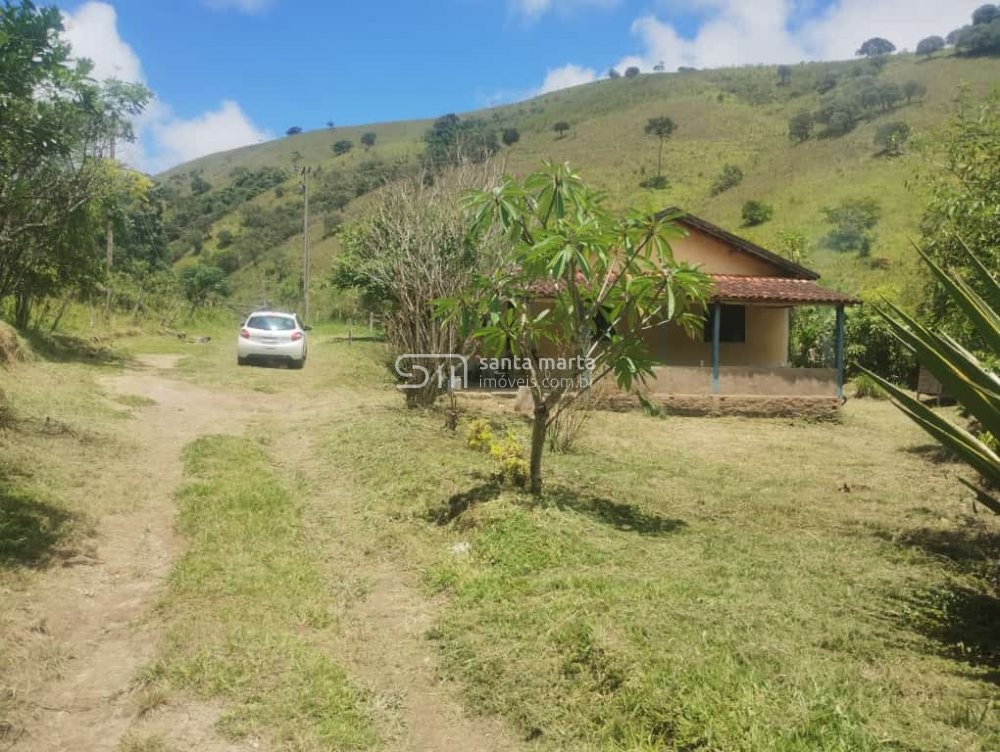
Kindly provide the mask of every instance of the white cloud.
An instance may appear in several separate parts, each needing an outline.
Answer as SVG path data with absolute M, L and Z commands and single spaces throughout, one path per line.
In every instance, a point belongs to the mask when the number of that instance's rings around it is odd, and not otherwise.
M 566 13 L 586 8 L 611 8 L 620 4 L 621 0 L 509 0 L 510 6 L 515 14 L 529 21 L 534 21 L 551 11 Z
M 89 58 L 94 64 L 93 77 L 99 80 L 115 78 L 125 81 L 140 82 L 144 80 L 140 60 L 130 46 L 119 36 L 117 28 L 117 13 L 113 6 L 100 2 L 86 2 L 75 14 L 63 13 L 64 35 L 78 58 Z
M 154 100 L 133 124 L 138 137 L 137 143 L 121 145 L 118 156 L 125 163 L 149 172 L 156 172 L 207 154 L 252 144 L 271 137 L 269 133 L 257 129 L 236 101 L 225 100 L 215 109 L 190 118 L 178 118 L 168 104 Z M 74 13 L 64 13 L 65 38 L 69 41 L 76 56 L 90 58 L 94 64 L 93 77 L 99 80 L 110 78 L 146 83 L 140 59 L 132 49 L 118 34 L 116 10 L 107 3 L 92 1 L 84 4 Z M 244 0 L 243 6 L 262 5 L 261 0 Z
M 225 99 L 217 110 L 207 112 L 190 119 L 168 118 L 153 123 L 148 130 L 152 135 L 154 156 L 151 160 L 153 169 L 162 169 L 209 154 L 255 143 L 269 138 L 270 134 L 257 129 L 235 101 Z
M 662 60 L 670 71 L 682 65 L 701 68 L 760 63 L 796 62 L 800 60 L 850 58 L 864 39 L 876 35 L 888 38 L 900 49 L 914 49 L 919 39 L 932 34 L 942 35 L 966 23 L 980 0 L 955 0 L 946 5 L 937 0 L 839 0 L 815 17 L 808 18 L 812 4 L 805 0 L 761 0 L 752 4 L 739 0 L 694 0 L 693 6 L 705 15 L 695 37 L 683 38 L 673 25 L 653 15 L 642 16 L 632 24 L 632 33 L 642 41 L 641 68 L 648 70 Z M 620 62 L 619 66 L 636 63 L 636 55 Z
M 205 4 L 209 7 L 215 10 L 234 10 L 248 14 L 253 14 L 261 12 L 271 5 L 273 0 L 205 0 Z
M 597 79 L 597 73 L 591 69 L 572 64 L 568 64 L 559 68 L 552 69 L 548 71 L 543 83 L 536 94 L 544 94 L 559 90 L 592 82 Z

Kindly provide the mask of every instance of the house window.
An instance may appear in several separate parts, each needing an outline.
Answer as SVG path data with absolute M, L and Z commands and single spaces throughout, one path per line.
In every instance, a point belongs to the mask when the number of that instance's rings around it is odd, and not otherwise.
M 720 342 L 725 343 L 746 343 L 746 307 L 738 305 L 721 305 Z M 710 309 L 704 325 L 703 341 L 710 344 L 713 339 L 714 320 L 716 308 L 713 304 Z

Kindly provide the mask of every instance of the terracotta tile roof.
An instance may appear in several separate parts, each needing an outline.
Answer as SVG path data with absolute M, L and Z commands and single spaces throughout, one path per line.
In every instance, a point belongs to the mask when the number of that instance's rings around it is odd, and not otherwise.
M 711 297 L 713 301 L 730 302 L 750 302 L 814 304 L 854 304 L 861 302 L 852 296 L 822 287 L 813 280 L 782 277 L 760 276 L 711 275 L 716 287 Z

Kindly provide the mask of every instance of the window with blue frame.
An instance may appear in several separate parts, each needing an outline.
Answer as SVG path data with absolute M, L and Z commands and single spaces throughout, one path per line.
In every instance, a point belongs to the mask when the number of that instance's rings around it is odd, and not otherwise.
M 722 305 L 720 323 L 720 343 L 746 343 L 746 307 L 741 305 Z M 703 341 L 710 344 L 713 339 L 714 318 L 717 308 L 713 305 L 709 309 L 704 326 L 703 335 Z

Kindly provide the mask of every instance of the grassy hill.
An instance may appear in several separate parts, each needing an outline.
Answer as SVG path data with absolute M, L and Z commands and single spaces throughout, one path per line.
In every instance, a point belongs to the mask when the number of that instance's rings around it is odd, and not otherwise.
M 968 85 L 972 96 L 983 96 L 1000 78 L 1000 59 L 943 56 L 927 60 L 898 54 L 877 72 L 865 60 L 792 65 L 790 80 L 781 86 L 775 66 L 642 75 L 632 79 L 605 80 L 518 103 L 461 115 L 484 120 L 491 129 L 518 128 L 522 139 L 501 154 L 511 172 L 528 172 L 545 159 L 570 161 L 589 181 L 605 189 L 614 205 L 679 205 L 780 252 L 780 233 L 798 231 L 810 241 L 811 264 L 829 284 L 857 292 L 888 284 L 907 294 L 915 266 L 907 238 L 916 236 L 925 198 L 914 175 L 921 160 L 911 154 L 893 158 L 878 156 L 873 137 L 880 123 L 904 120 L 913 131 L 912 141 L 931 134 L 948 117 L 961 86 Z M 252 306 L 260 298 L 296 299 L 301 255 L 301 199 L 295 167 L 310 166 L 315 170 L 311 229 L 314 308 L 321 316 L 331 312 L 335 298 L 324 292 L 325 276 L 339 245 L 333 227 L 363 210 L 365 194 L 385 180 L 417 166 L 423 149 L 422 137 L 433 120 L 419 120 L 313 131 L 210 156 L 179 166 L 158 177 L 167 190 L 175 223 L 172 249 L 181 264 L 191 263 L 199 255 L 231 270 L 238 301 Z M 886 111 L 873 111 L 847 134 L 793 144 L 787 136 L 789 118 L 804 110 L 812 111 L 840 90 L 821 95 L 822 82 L 833 75 L 844 88 L 859 76 L 875 74 L 878 83 L 918 81 L 927 93 Z M 877 198 L 883 213 L 870 259 L 826 249 L 820 242 L 829 229 L 821 210 L 845 198 Z M 671 184 L 664 190 L 641 189 L 640 183 L 655 172 L 657 142 L 642 131 L 648 117 L 667 115 L 678 125 L 664 152 L 664 172 Z M 751 198 L 773 205 L 774 218 L 757 228 L 741 228 L 740 207 Z M 740 185 L 713 197 L 709 188 L 725 164 L 738 165 L 746 176 Z M 337 157 L 331 146 L 342 139 L 355 142 L 351 152 Z M 360 146 L 361 134 L 370 131 L 376 134 L 376 145 L 368 151 Z M 552 126 L 563 119 L 572 125 L 566 137 L 558 138 Z M 203 193 L 192 196 L 193 181 Z

